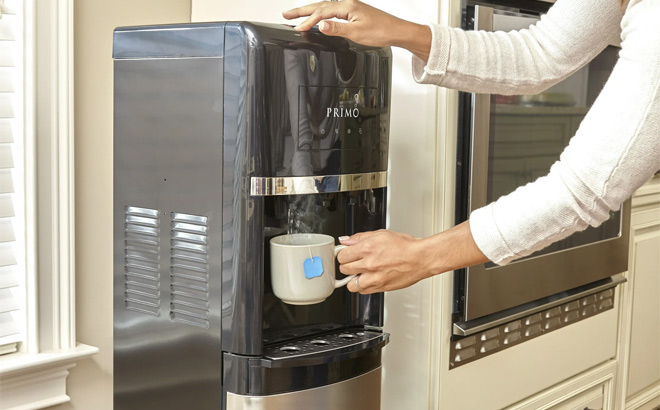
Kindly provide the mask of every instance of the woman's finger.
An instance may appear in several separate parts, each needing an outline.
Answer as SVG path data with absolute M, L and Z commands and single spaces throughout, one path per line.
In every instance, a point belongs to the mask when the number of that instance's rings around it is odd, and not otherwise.
M 350 38 L 352 33 L 351 32 L 352 27 L 350 23 L 343 23 L 332 21 L 323 21 L 319 23 L 319 30 L 324 34 L 331 36 L 340 36 Z
M 341 265 L 355 262 L 361 260 L 367 256 L 365 252 L 365 247 L 362 242 L 359 242 L 348 246 L 340 251 L 337 255 L 337 260 Z
M 359 291 L 359 290 L 356 283 L 355 284 L 356 279 L 359 281 L 361 275 L 356 275 L 355 277 L 348 282 L 346 286 L 348 291 L 352 293 L 360 292 Z
M 363 259 L 358 259 L 350 262 L 344 262 L 340 264 L 339 269 L 342 274 L 349 275 L 353 275 L 366 272 L 366 267 L 364 263 Z
M 377 231 L 370 231 L 357 233 L 350 236 L 351 237 L 343 236 L 338 238 L 340 242 L 345 245 L 353 245 L 383 231 L 382 229 Z
M 308 16 L 308 18 L 294 28 L 299 31 L 307 31 L 322 20 L 334 18 L 346 19 L 347 15 L 344 5 L 340 2 L 321 2 L 310 5 L 294 9 L 283 13 L 283 17 L 289 19 Z
M 325 4 L 327 2 L 318 2 L 315 3 L 296 8 L 288 10 L 282 12 L 283 17 L 287 19 L 292 19 L 309 16 L 317 9 Z
M 329 5 L 325 5 L 318 8 L 305 20 L 294 28 L 299 31 L 306 31 L 310 30 L 313 26 L 317 24 L 322 20 L 330 19 L 333 18 L 346 19 L 347 15 L 343 10 L 342 4 L 333 2 Z
M 359 274 L 354 277 L 347 285 L 348 290 L 353 293 L 367 294 L 376 293 L 371 283 L 372 275 Z

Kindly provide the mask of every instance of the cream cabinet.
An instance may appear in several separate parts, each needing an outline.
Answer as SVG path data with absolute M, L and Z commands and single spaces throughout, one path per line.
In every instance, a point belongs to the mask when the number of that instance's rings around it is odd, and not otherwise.
M 660 175 L 656 175 L 633 196 L 631 222 L 631 238 L 628 281 L 623 287 L 621 318 L 620 347 L 618 357 L 620 365 L 619 372 L 619 383 L 617 395 L 618 408 L 628 410 L 650 410 L 660 408 Z

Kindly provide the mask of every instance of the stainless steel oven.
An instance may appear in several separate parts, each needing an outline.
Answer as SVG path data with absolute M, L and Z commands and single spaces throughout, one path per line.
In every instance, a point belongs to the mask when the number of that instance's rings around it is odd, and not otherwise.
M 455 296 L 451 366 L 456 367 L 613 308 L 615 286 L 624 280 L 619 274 L 627 269 L 629 210 L 627 203 L 599 227 L 587 229 L 523 259 L 502 267 L 489 263 L 458 271 L 455 275 Z M 460 97 L 457 184 L 457 223 L 467 219 L 470 212 L 547 173 L 567 144 L 607 79 L 618 57 L 618 45 L 611 45 L 589 64 L 560 83 L 537 95 L 508 96 L 462 93 Z M 526 28 L 537 21 L 548 5 L 532 1 L 526 3 L 530 8 L 469 5 L 465 8 L 464 23 L 466 29 L 504 31 Z

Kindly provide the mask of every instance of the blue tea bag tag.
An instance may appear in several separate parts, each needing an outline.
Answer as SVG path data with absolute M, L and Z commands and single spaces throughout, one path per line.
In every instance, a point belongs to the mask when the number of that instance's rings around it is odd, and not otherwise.
M 321 276 L 323 273 L 323 265 L 322 261 L 320 257 L 313 257 L 305 260 L 303 264 L 304 272 L 306 279 L 310 279 Z

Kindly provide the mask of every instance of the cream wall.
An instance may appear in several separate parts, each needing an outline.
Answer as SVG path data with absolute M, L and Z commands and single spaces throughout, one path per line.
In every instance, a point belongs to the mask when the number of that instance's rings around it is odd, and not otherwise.
M 59 409 L 112 410 L 112 149 L 112 30 L 118 26 L 181 22 L 190 22 L 190 0 L 79 0 L 74 3 L 75 103 L 75 141 L 76 271 L 76 317 L 78 341 L 101 348 L 100 352 L 92 358 L 81 362 L 71 370 L 67 385 L 71 402 L 54 408 Z

